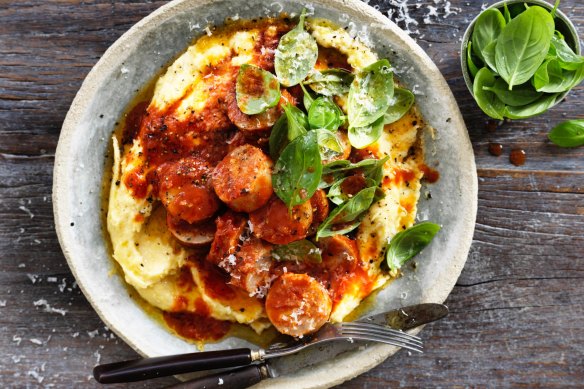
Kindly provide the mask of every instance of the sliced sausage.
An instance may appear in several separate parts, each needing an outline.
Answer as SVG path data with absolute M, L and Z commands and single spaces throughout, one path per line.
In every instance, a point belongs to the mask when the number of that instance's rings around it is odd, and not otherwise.
M 228 271 L 235 265 L 235 257 L 227 259 L 234 254 L 239 243 L 241 237 L 244 232 L 247 220 L 243 215 L 229 211 L 215 219 L 216 229 L 215 235 L 207 258 L 208 261 L 217 265 Z
M 328 217 L 329 211 L 329 204 L 326 193 L 322 189 L 318 189 L 311 198 L 310 201 L 313 213 L 313 220 L 310 229 L 309 235 L 316 233 L 316 230 L 321 223 Z
M 235 254 L 236 260 L 236 264 L 230 272 L 231 276 L 231 284 L 247 291 L 251 297 L 264 298 L 270 286 L 272 278 L 271 270 L 273 265 L 273 261 L 271 255 L 272 245 L 254 237 L 251 237 L 243 243 L 240 250 Z
M 216 212 L 220 204 L 213 190 L 209 179 L 212 171 L 209 163 L 202 159 L 195 157 L 187 157 L 174 162 L 168 162 L 158 167 L 157 172 L 159 193 L 159 197 L 170 215 L 176 218 L 184 220 L 189 223 L 194 223 L 208 219 Z
M 306 274 L 286 273 L 277 279 L 271 287 L 266 297 L 266 312 L 269 319 L 278 331 L 285 334 L 297 337 L 315 332 L 327 322 L 332 309 L 332 301 L 326 289 L 314 278 Z
M 344 281 L 352 277 L 360 263 L 358 247 L 356 242 L 343 235 L 334 235 L 334 236 L 323 238 L 318 241 L 318 245 L 321 250 L 322 259 L 320 280 L 327 282 L 327 287 L 334 297 L 339 292 Z
M 265 206 L 250 214 L 250 220 L 253 234 L 257 237 L 274 244 L 286 244 L 306 237 L 313 218 L 312 206 L 309 201 L 300 205 L 294 206 L 290 213 L 287 206 L 278 197 L 273 197 Z
M 272 161 L 258 148 L 247 144 L 236 148 L 223 159 L 216 167 L 213 174 L 213 187 L 218 197 L 232 209 L 239 212 L 252 212 L 260 208 L 266 204 L 273 193 L 271 176 L 272 172 Z
M 197 224 L 190 224 L 183 220 L 175 218 L 169 213 L 167 215 L 167 227 L 174 237 L 183 245 L 190 247 L 197 247 L 209 245 L 214 239 L 216 227 L 214 221 L 208 221 Z

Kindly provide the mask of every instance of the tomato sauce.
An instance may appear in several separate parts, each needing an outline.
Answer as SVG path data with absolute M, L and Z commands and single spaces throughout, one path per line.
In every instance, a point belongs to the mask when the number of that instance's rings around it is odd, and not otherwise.
M 231 326 L 229 322 L 218 320 L 208 317 L 208 307 L 204 313 L 176 313 L 164 312 L 163 317 L 168 326 L 173 329 L 176 333 L 185 338 L 197 341 L 219 340 L 227 334 Z

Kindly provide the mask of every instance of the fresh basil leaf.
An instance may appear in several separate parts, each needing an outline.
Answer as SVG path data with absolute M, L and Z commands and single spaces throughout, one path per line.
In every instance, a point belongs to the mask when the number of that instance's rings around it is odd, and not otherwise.
M 383 132 L 384 126 L 384 117 L 382 116 L 371 124 L 364 127 L 350 127 L 348 131 L 348 137 L 350 142 L 352 146 L 358 149 L 362 149 L 372 144 L 378 140 L 381 136 Z
M 571 120 L 561 123 L 552 129 L 552 131 L 548 134 L 548 138 L 555 144 L 561 147 L 573 147 L 584 146 L 584 119 L 574 119 L 576 120 Z
M 496 51 L 497 41 L 492 41 L 483 51 L 484 59 L 485 63 L 493 73 L 498 74 L 497 70 L 496 69 Z
M 336 205 L 340 205 L 352 198 L 349 194 L 345 193 L 346 188 L 342 185 L 347 182 L 347 179 L 351 179 L 355 176 L 350 176 L 337 181 L 331 186 L 326 196 Z M 379 185 L 375 181 L 370 178 L 363 177 L 362 188 L 376 187 Z
M 335 158 L 342 154 L 343 150 L 343 146 L 341 142 L 335 133 L 329 130 L 325 129 L 316 129 L 318 142 L 322 162 L 323 161 L 327 161 Z
M 299 84 L 301 87 L 301 88 L 303 91 L 303 103 L 304 107 L 307 112 L 309 111 L 310 107 L 314 101 L 315 98 L 311 95 L 311 93 L 306 90 L 305 86 L 301 83 Z
M 322 259 L 321 252 L 319 248 L 311 242 L 307 240 L 298 240 L 285 245 L 277 245 L 272 251 L 272 258 L 278 261 L 310 262 L 311 263 L 321 263 Z
M 308 85 L 314 91 L 322 95 L 327 96 L 343 95 L 348 93 L 351 85 L 354 79 L 354 75 L 351 73 L 343 69 L 325 69 L 327 70 L 317 71 L 310 73 L 304 83 Z
M 383 164 L 389 159 L 389 155 L 380 160 L 378 159 L 365 159 L 356 163 L 352 163 L 347 160 L 337 160 L 324 165 L 323 170 L 323 174 L 328 174 L 340 172 L 347 172 L 352 170 L 361 169 L 364 175 L 368 176 L 372 176 L 372 172 L 374 172 L 382 168 Z
M 390 105 L 394 91 L 393 75 L 388 60 L 384 59 L 374 63 L 366 68 L 356 76 L 349 90 L 348 105 L 348 119 L 350 127 L 355 127 L 359 128 L 368 126 L 384 115 Z
M 282 151 L 288 143 L 288 124 L 287 117 L 284 113 L 276 122 L 272 128 L 270 135 L 269 142 L 269 150 L 272 160 L 276 161 L 279 157 Z
M 539 67 L 534 76 L 533 80 L 533 84 L 537 91 L 549 93 L 559 93 L 567 91 L 579 84 L 584 78 L 584 63 L 575 70 L 563 70 L 558 60 L 553 59 L 551 60 L 547 60 Z
M 401 268 L 404 264 L 423 250 L 432 240 L 441 228 L 438 224 L 426 221 L 417 224 L 405 230 L 398 233 L 392 238 L 387 250 L 386 255 L 387 264 L 392 272 L 394 272 Z
M 484 49 L 491 43 L 497 40 L 506 25 L 506 20 L 499 10 L 494 8 L 490 8 L 482 12 L 477 19 L 473 27 L 472 38 L 473 50 L 479 59 L 484 60 Z
M 376 163 L 367 166 L 362 168 L 362 172 L 365 177 L 371 179 L 375 182 L 375 186 L 379 186 L 383 177 L 383 169 L 384 165 L 390 158 L 389 156 L 385 156 L 384 158 L 376 160 L 375 159 Z
M 236 99 L 239 109 L 244 113 L 248 115 L 258 114 L 264 112 L 267 108 L 274 107 L 279 102 L 281 95 L 279 82 L 272 74 L 258 67 L 249 64 L 245 64 L 240 66 L 236 82 Z
M 317 240 L 323 237 L 335 235 L 341 233 L 347 233 L 359 226 L 359 222 L 356 222 L 372 204 L 375 196 L 376 189 L 375 187 L 371 187 L 362 190 L 346 202 L 334 209 L 318 228 L 316 236 Z M 344 224 L 347 223 L 352 223 L 341 231 L 336 231 L 332 229 L 335 224 Z
M 543 95 L 542 93 L 534 90 L 533 86 L 529 83 L 522 84 L 517 86 L 510 91 L 508 88 L 508 84 L 501 78 L 497 78 L 495 82 L 492 86 L 483 86 L 483 90 L 494 93 L 503 103 L 512 106 L 521 106 L 529 104 L 533 102 Z
M 285 147 L 275 165 L 272 177 L 272 185 L 275 193 L 289 208 L 303 203 L 309 200 L 317 189 L 320 182 L 323 169 L 320 154 L 317 138 L 317 134 L 314 130 L 298 137 Z
M 473 92 L 475 100 L 483 112 L 492 118 L 502 120 L 503 116 L 505 105 L 497 96 L 496 94 L 484 89 L 486 87 L 493 87 L 495 84 L 495 77 L 488 68 L 482 68 L 477 74 L 474 80 L 473 87 Z
M 568 70 L 576 70 L 582 67 L 584 62 L 584 56 L 577 55 L 567 44 L 564 39 L 560 39 L 555 34 L 552 38 L 552 45 L 553 51 L 559 62 L 562 68 Z
M 512 20 L 503 30 L 497 40 L 495 61 L 497 71 L 508 84 L 510 90 L 514 86 L 527 82 L 534 74 L 547 55 L 554 32 L 554 21 L 549 12 L 540 6 L 532 6 Z
M 473 79 L 476 75 L 479 69 L 472 58 L 473 54 L 472 53 L 472 42 L 469 41 L 467 47 L 467 62 L 468 68 Z
M 283 85 L 288 87 L 296 85 L 306 78 L 309 72 L 313 69 L 318 57 L 318 47 L 315 39 L 308 32 L 304 30 L 304 23 L 306 11 L 305 8 L 301 13 L 299 24 L 281 38 L 275 53 L 275 71 L 278 78 Z
M 309 127 L 308 120 L 306 114 L 296 107 L 290 104 L 286 104 L 283 108 L 287 119 L 288 127 L 288 140 L 291 141 L 298 137 L 307 133 Z
M 413 93 L 407 89 L 401 88 L 395 88 L 393 98 L 388 109 L 384 115 L 384 124 L 388 124 L 393 123 L 398 120 L 402 118 L 409 110 L 412 106 L 414 102 L 415 98 Z
M 503 13 L 506 23 L 509 23 L 512 19 L 509 9 L 506 2 L 504 4 L 504 13 Z
M 545 94 L 537 100 L 527 105 L 519 107 L 506 106 L 504 112 L 505 117 L 512 119 L 523 119 L 538 115 L 544 112 L 555 104 L 556 100 L 559 95 L 558 93 L 554 94 Z
M 342 112 L 338 106 L 328 97 L 320 97 L 313 101 L 308 112 L 308 121 L 311 129 L 316 129 L 321 128 L 333 131 L 337 130 L 343 122 L 341 118 Z

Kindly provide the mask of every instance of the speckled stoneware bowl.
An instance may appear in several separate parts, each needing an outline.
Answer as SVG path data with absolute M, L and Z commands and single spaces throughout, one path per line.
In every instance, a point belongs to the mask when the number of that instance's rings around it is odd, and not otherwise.
M 72 105 L 63 126 L 56 154 L 53 194 L 55 223 L 62 249 L 81 289 L 105 323 L 132 347 L 145 356 L 156 356 L 194 351 L 195 347 L 173 335 L 147 314 L 128 296 L 121 276 L 110 274 L 113 267 L 102 230 L 100 195 L 105 159 L 114 125 L 138 89 L 154 77 L 162 67 L 186 49 L 192 39 L 202 34 L 207 24 L 222 24 L 226 17 L 250 18 L 287 12 L 297 14 L 304 6 L 318 15 L 334 21 L 360 35 L 383 57 L 389 58 L 402 82 L 415 92 L 418 105 L 430 125 L 436 129 L 435 139 L 427 139 L 426 158 L 430 166 L 438 166 L 441 176 L 438 182 L 422 189 L 418 215 L 420 220 L 430 220 L 442 224 L 443 228 L 429 247 L 417 258 L 418 268 L 392 283 L 377 296 L 372 314 L 405 305 L 424 302 L 443 302 L 453 287 L 464 265 L 472 239 L 477 207 L 477 180 L 473 153 L 465 126 L 453 95 L 436 66 L 413 40 L 379 12 L 357 0 L 324 0 L 314 3 L 286 0 L 272 3 L 259 0 L 175 0 L 164 6 L 137 24 L 112 45 L 88 75 Z M 295 388 L 329 387 L 367 371 L 397 351 L 396 347 L 374 344 L 369 346 L 344 344 L 330 346 L 324 353 L 334 353 L 338 346 L 346 352 L 328 360 L 315 349 L 290 358 L 290 363 L 304 365 L 303 361 L 319 361 L 293 375 L 265 381 L 260 387 Z M 219 343 L 206 345 L 207 350 L 251 346 L 240 339 L 228 338 Z M 424 200 L 427 191 L 432 193 L 431 199 Z

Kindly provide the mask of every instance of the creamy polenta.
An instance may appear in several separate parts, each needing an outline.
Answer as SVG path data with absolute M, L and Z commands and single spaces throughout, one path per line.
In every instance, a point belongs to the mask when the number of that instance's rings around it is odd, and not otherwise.
M 113 247 L 113 256 L 122 268 L 125 280 L 151 305 L 165 312 L 174 324 L 189 315 L 249 325 L 258 332 L 273 324 L 280 332 L 298 336 L 317 330 L 325 321 L 341 321 L 369 294 L 396 275 L 382 269 L 383 254 L 391 237 L 414 224 L 421 180 L 424 174 L 420 134 L 424 124 L 414 105 L 392 123 L 383 123 L 380 137 L 364 148 L 351 147 L 347 121 L 351 97 L 347 91 L 322 96 L 310 88 L 310 82 L 287 86 L 278 72 L 278 61 L 284 58 L 283 40 L 303 39 L 318 48 L 309 75 L 336 68 L 342 77 L 357 75 L 379 60 L 375 52 L 331 22 L 311 17 L 303 27 L 310 37 L 304 36 L 295 19 L 280 18 L 232 22 L 200 38 L 169 66 L 156 83 L 150 100 L 143 106 L 137 131 L 113 139 L 114 157 L 113 173 L 106 224 Z M 276 129 L 283 114 L 286 118 L 289 138 L 293 108 L 307 117 L 302 133 L 310 134 L 312 122 L 331 124 L 317 114 L 310 115 L 307 104 L 318 100 L 339 109 L 339 121 L 331 133 L 337 138 L 328 154 L 318 157 L 319 167 L 341 159 L 353 164 L 368 159 L 381 160 L 379 181 L 374 183 L 359 169 L 324 174 L 318 189 L 303 188 L 297 193 L 302 202 L 287 203 L 279 185 L 283 168 L 295 170 L 281 160 L 294 139 L 285 139 L 282 148 L 273 147 Z M 373 184 L 377 196 L 359 216 L 352 220 L 330 219 L 333 210 L 352 199 Z M 342 201 L 331 202 L 331 182 L 346 179 L 345 185 L 336 185 Z M 243 106 L 245 92 L 264 105 Z M 176 330 L 185 337 L 207 338 Z M 248 92 L 259 85 L 263 87 L 259 94 Z M 321 231 L 326 222 L 331 225 L 327 234 Z M 304 64 L 292 62 L 288 66 L 301 68 Z M 253 83 L 241 84 L 244 77 L 252 79 Z M 186 320 L 185 325 L 196 326 L 198 322 Z M 256 109 L 260 112 L 248 114 L 242 111 Z M 316 174 L 308 168 L 304 175 Z M 353 229 L 342 233 L 347 224 Z M 281 258 L 292 252 L 294 258 Z M 310 60 L 310 52 L 301 57 Z

